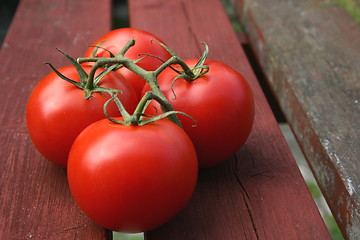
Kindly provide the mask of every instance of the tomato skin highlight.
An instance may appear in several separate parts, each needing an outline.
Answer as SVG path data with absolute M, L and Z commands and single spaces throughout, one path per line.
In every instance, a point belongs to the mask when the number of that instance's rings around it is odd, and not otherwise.
M 154 40 L 164 43 L 160 38 L 148 32 L 133 28 L 120 28 L 111 31 L 102 36 L 90 45 L 93 46 L 97 46 L 102 41 L 103 41 L 100 46 L 110 51 L 115 55 L 119 53 L 131 38 L 135 40 L 135 45 L 130 48 L 125 54 L 125 57 L 131 60 L 136 60 L 141 58 L 140 54 L 147 53 L 156 56 L 165 61 L 172 57 L 170 53 Z M 117 70 L 133 87 L 140 97 L 143 88 L 145 84 L 145 80 L 140 77 L 126 68 L 122 67 Z M 155 71 L 163 62 L 149 55 L 137 63 L 137 65 L 148 71 Z M 99 47 L 96 56 L 99 57 L 110 57 L 109 53 Z M 92 57 L 92 53 L 95 47 L 89 47 L 83 57 Z
M 95 121 L 105 118 L 103 110 L 103 105 L 111 96 L 107 93 L 95 93 L 86 101 L 83 90 L 57 76 L 54 72 L 52 72 L 42 79 L 34 89 L 29 98 L 26 108 L 26 121 L 29 134 L 34 144 L 40 153 L 48 160 L 62 167 L 66 167 L 69 152 L 72 144 L 75 139 L 82 130 Z M 138 102 L 138 98 L 134 90 L 122 77 L 115 73 L 109 73 L 100 81 L 99 86 L 123 90 L 123 94 L 118 94 L 126 107 L 130 112 L 134 110 Z M 68 66 L 58 69 L 62 74 L 75 81 L 79 81 L 78 74 L 73 66 Z M 115 104 L 113 103 L 108 106 L 108 113 L 113 116 L 119 116 L 118 110 Z M 88 73 L 92 67 L 87 66 L 83 66 L 84 70 Z M 103 70 L 99 69 L 98 73 Z
M 224 63 L 212 60 L 208 60 L 204 63 L 210 67 L 209 72 L 193 81 L 187 81 L 182 78 L 177 79 L 173 85 L 174 94 L 171 88 L 172 81 L 179 75 L 170 68 L 165 69 L 158 77 L 159 86 L 176 111 L 180 111 L 186 113 L 192 117 L 198 122 L 194 128 L 194 122 L 186 116 L 178 115 L 179 118 L 185 130 L 191 138 L 198 153 L 199 165 L 200 168 L 215 166 L 233 155 L 246 141 L 251 131 L 254 119 L 254 101 L 252 91 L 248 83 L 242 75 Z M 147 109 L 146 113 L 150 115 L 156 114 L 154 107 L 161 112 L 158 102 L 152 101 Z M 198 60 L 185 60 L 185 63 L 191 68 L 195 65 Z M 143 94 L 151 89 L 147 84 L 143 90 Z
M 180 211 L 189 200 L 194 190 L 197 179 L 198 168 L 196 152 L 190 139 L 182 129 L 172 122 L 166 119 L 159 120 L 142 126 L 127 126 L 113 123 L 105 119 L 88 126 L 78 137 L 73 144 L 69 157 L 68 174 L 69 185 L 75 200 L 83 211 L 94 221 L 106 228 L 116 231 L 133 233 L 151 230 L 165 223 Z

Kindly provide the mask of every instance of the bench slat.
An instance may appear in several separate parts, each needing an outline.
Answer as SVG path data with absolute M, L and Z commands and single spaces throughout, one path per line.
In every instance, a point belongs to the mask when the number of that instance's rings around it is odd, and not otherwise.
M 253 88 L 256 100 L 256 117 L 253 131 L 245 146 L 232 158 L 217 167 L 201 170 L 197 187 L 194 195 L 190 202 L 184 210 L 166 225 L 146 234 L 146 239 L 158 240 L 163 239 L 195 239 L 199 240 L 226 239 L 331 239 L 294 160 L 290 152 L 253 73 L 249 65 L 239 42 L 229 22 L 220 2 L 216 0 L 179 1 L 153 0 L 129 0 L 131 26 L 152 32 L 162 38 L 182 59 L 199 57 L 203 48 L 200 42 L 204 41 L 210 46 L 210 54 L 209 58 L 223 61 L 244 74 Z
M 109 232 L 94 223 L 84 216 L 73 201 L 67 184 L 66 171 L 45 160 L 37 151 L 32 144 L 27 132 L 25 120 L 25 106 L 29 95 L 37 82 L 51 71 L 49 67 L 41 63 L 48 61 L 58 67 L 68 65 L 68 61 L 55 50 L 56 46 L 74 56 L 79 56 L 83 54 L 88 45 L 92 43 L 96 38 L 110 29 L 111 0 L 102 1 L 92 0 L 85 1 L 29 0 L 22 0 L 19 5 L 16 14 L 0 51 L 1 62 L 0 69 L 0 94 L 1 98 L 0 111 L 0 150 L 1 154 L 0 181 L 0 239 L 108 239 Z M 98 12 L 102 13 L 100 18 Z
M 349 239 L 360 239 L 360 129 L 360 28 L 343 10 L 333 5 L 321 1 L 309 0 L 300 2 L 294 1 L 264 0 L 235 0 L 238 15 L 245 27 L 250 43 L 256 54 L 258 59 L 278 101 L 302 148 L 332 211 L 345 237 Z

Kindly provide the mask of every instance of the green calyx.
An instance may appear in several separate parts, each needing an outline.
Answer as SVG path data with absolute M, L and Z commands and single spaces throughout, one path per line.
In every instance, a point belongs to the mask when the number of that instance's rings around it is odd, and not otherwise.
M 174 91 L 173 86 L 177 79 L 184 79 L 189 82 L 195 81 L 195 80 L 204 75 L 210 70 L 209 66 L 205 65 L 209 52 L 209 49 L 207 44 L 203 42 L 202 43 L 205 47 L 205 49 L 200 59 L 199 60 L 192 69 L 182 60 L 179 58 L 177 56 L 172 50 L 165 45 L 160 42 L 157 42 L 162 46 L 172 55 L 172 59 L 174 63 L 179 64 L 182 69 L 183 70 L 177 69 L 175 68 L 170 65 L 169 66 L 170 68 L 179 74 L 179 75 L 174 78 L 171 83 L 171 89 L 174 96 L 174 99 L 176 99 L 176 94 Z
M 70 83 L 83 90 L 84 92 L 84 97 L 85 99 L 89 99 L 92 95 L 93 93 L 98 92 L 107 92 L 111 94 L 116 93 L 121 91 L 116 89 L 106 88 L 98 86 L 98 84 L 103 77 L 108 73 L 113 70 L 116 66 L 111 66 L 105 70 L 95 77 L 93 76 L 89 76 L 78 62 L 70 56 L 64 52 L 59 49 L 55 49 L 64 55 L 70 62 L 75 68 L 78 73 L 80 81 L 78 82 L 71 79 L 65 76 L 61 73 L 50 63 L 46 62 L 45 64 L 48 64 L 57 75 L 64 80 Z
M 192 71 L 194 73 L 194 77 L 196 77 L 192 80 L 194 80 L 202 76 L 208 72 L 209 70 L 209 66 L 205 65 L 205 61 L 206 61 L 208 57 L 209 51 L 208 45 L 206 43 L 202 42 L 202 43 L 205 47 L 205 49 L 200 59 L 193 68 Z
M 155 100 L 162 106 L 167 104 L 166 101 L 157 95 L 150 91 L 143 96 L 133 114 L 134 115 L 130 115 L 125 109 L 125 108 L 115 93 L 104 105 L 104 112 L 106 117 L 112 122 L 124 125 L 133 126 L 140 126 L 151 123 L 170 116 L 171 115 L 182 114 L 188 117 L 193 120 L 196 126 L 196 121 L 192 117 L 185 113 L 178 111 L 171 110 L 159 115 L 151 116 L 147 115 L 144 113 L 149 104 L 151 100 Z M 115 102 L 122 116 L 124 121 L 121 121 L 110 117 L 107 112 L 107 107 L 111 100 Z
M 200 59 L 199 60 L 192 69 L 188 68 L 190 67 L 185 64 L 185 62 L 178 58 L 176 54 L 169 48 L 165 45 L 160 42 L 156 41 L 168 51 L 179 65 L 181 66 L 182 70 L 176 69 L 170 66 L 171 68 L 179 74 L 173 81 L 173 82 L 180 78 L 182 78 L 188 81 L 193 81 L 207 73 L 209 70 L 209 66 L 205 65 L 205 60 L 206 62 L 209 53 L 209 49 L 207 44 L 203 42 L 202 43 L 205 47 L 205 49 Z

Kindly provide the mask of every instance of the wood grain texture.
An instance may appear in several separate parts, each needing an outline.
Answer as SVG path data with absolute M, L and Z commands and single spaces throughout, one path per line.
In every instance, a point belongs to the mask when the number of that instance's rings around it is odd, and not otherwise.
M 343 10 L 325 1 L 306 0 L 302 1 L 263 0 L 239 0 L 235 2 L 239 17 L 244 25 L 251 45 L 287 119 L 291 126 L 311 166 L 321 188 L 344 235 L 348 239 L 360 239 L 360 119 L 360 29 Z
M 201 41 L 206 42 L 210 48 L 209 58 L 225 62 L 243 74 L 249 81 L 254 91 L 256 102 L 256 115 L 253 131 L 245 146 L 240 149 L 235 156 L 218 166 L 208 169 L 200 170 L 199 181 L 193 197 L 185 209 L 166 225 L 146 234 L 147 240 L 176 239 L 216 240 L 227 239 L 331 239 L 292 156 L 250 67 L 235 33 L 234 33 L 220 2 L 216 0 L 199 0 L 195 1 L 187 0 L 176 1 L 160 0 L 129 0 L 131 26 L 151 32 L 159 36 L 183 59 L 198 57 L 203 49 Z
M 94 41 L 97 37 L 110 29 L 110 1 L 101 1 L 91 0 L 87 1 L 27 0 L 22 0 L 0 51 L 1 62 L 0 69 L 0 94 L 1 98 L 0 111 L 0 150 L 1 154 L 0 181 L 0 239 L 108 239 L 109 232 L 95 224 L 83 215 L 73 200 L 67 184 L 66 171 L 50 163 L 39 154 L 31 142 L 27 132 L 25 120 L 25 108 L 28 97 L 34 87 L 44 76 L 50 72 L 50 68 L 42 63 L 48 61 L 58 67 L 68 65 L 68 61 L 54 49 L 57 47 L 76 57 L 82 55 L 89 44 Z M 102 14 L 100 19 L 98 12 Z

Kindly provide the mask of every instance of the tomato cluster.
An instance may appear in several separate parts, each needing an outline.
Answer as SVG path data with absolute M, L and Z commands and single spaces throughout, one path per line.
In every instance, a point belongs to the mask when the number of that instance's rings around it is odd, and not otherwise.
M 69 186 L 75 200 L 82 210 L 97 223 L 111 230 L 125 232 L 141 232 L 153 229 L 165 223 L 180 211 L 190 199 L 195 188 L 199 168 L 217 165 L 231 156 L 244 144 L 251 131 L 254 117 L 254 102 L 251 88 L 242 75 L 224 63 L 206 59 L 208 50 L 207 45 L 202 58 L 182 61 L 157 37 L 150 33 L 132 28 L 123 28 L 111 31 L 95 41 L 82 57 L 76 60 L 59 50 L 70 61 L 70 65 L 57 69 L 49 64 L 53 71 L 40 81 L 33 91 L 27 103 L 26 118 L 29 134 L 36 148 L 48 160 L 67 169 Z

